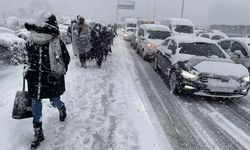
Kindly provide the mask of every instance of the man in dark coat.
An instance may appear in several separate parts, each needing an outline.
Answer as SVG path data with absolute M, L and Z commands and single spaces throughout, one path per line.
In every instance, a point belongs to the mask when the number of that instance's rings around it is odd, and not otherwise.
M 36 149 L 44 139 L 42 127 L 42 104 L 41 100 L 46 98 L 50 99 L 52 106 L 56 107 L 59 111 L 59 116 L 60 121 L 64 121 L 67 115 L 66 112 L 65 104 L 60 100 L 60 96 L 65 92 L 65 82 L 64 75 L 68 69 L 68 65 L 70 61 L 70 57 L 66 47 L 64 43 L 58 38 L 60 34 L 56 19 L 56 17 L 52 14 L 44 14 L 45 20 L 44 19 L 45 25 L 30 24 L 26 23 L 25 26 L 27 30 L 31 31 L 30 41 L 26 43 L 26 48 L 28 56 L 28 67 L 25 77 L 28 82 L 28 91 L 29 95 L 32 99 L 33 125 L 35 133 L 34 139 L 31 145 L 31 149 Z M 56 54 L 55 58 L 53 54 Z M 60 63 L 62 65 L 56 65 Z M 63 68 L 65 69 L 58 69 Z
M 91 38 L 90 43 L 91 41 L 92 47 L 93 47 L 91 51 L 92 51 L 92 54 L 93 52 L 95 56 L 97 61 L 97 64 L 100 68 L 103 60 L 103 47 L 102 49 L 103 43 L 102 45 L 103 41 L 101 38 L 102 38 L 101 25 L 97 23 L 94 27 L 92 31 L 91 32 Z

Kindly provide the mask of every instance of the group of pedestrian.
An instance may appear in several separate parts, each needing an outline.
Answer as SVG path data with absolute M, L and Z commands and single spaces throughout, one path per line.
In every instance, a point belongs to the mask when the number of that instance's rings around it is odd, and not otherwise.
M 59 110 L 59 121 L 63 122 L 67 116 L 65 104 L 61 100 L 60 96 L 65 92 L 65 79 L 64 77 L 68 69 L 68 66 L 70 62 L 70 56 L 66 47 L 62 40 L 60 38 L 60 33 L 56 17 L 51 13 L 45 12 L 40 14 L 39 19 L 35 22 L 29 23 L 25 23 L 25 27 L 30 33 L 30 40 L 26 43 L 27 59 L 23 74 L 28 83 L 28 94 L 30 99 L 32 99 L 32 103 L 33 125 L 35 134 L 34 139 L 31 144 L 31 150 L 38 148 L 44 139 L 42 124 L 42 99 L 50 99 L 51 105 Z M 86 67 L 86 59 L 96 59 L 96 64 L 100 67 L 104 56 L 109 52 L 111 52 L 111 45 L 116 34 L 111 26 L 107 27 L 97 23 L 91 28 L 87 25 L 84 18 L 77 15 L 77 19 L 72 21 L 72 25 L 70 29 L 70 35 L 72 35 L 72 43 L 74 55 L 79 57 L 81 63 L 81 67 Z
M 79 57 L 80 63 L 81 63 L 81 67 L 85 68 L 87 67 L 86 62 L 89 59 L 95 59 L 98 66 L 101 67 L 102 62 L 104 57 L 106 59 L 109 52 L 112 52 L 111 47 L 112 46 L 114 37 L 118 34 L 113 30 L 112 26 L 107 26 L 99 24 L 101 23 L 97 23 L 92 27 L 87 25 L 84 18 L 78 15 L 76 21 L 72 21 L 71 28 L 72 41 L 73 53 L 75 56 Z

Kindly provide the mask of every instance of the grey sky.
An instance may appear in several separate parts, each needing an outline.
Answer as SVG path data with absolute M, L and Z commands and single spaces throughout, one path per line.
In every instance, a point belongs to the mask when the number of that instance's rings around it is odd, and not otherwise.
M 250 24 L 250 0 L 185 0 L 185 6 L 184 17 L 188 18 L 193 20 L 196 25 L 223 24 Z M 51 5 L 53 10 L 59 14 L 70 15 L 74 15 L 81 14 L 86 16 L 90 18 L 102 19 L 104 20 L 115 21 L 115 12 L 116 0 L 47 0 Z M 156 0 L 156 19 L 159 20 L 162 18 L 173 17 L 179 17 L 181 8 L 181 0 Z M 119 11 L 119 16 L 129 16 L 149 18 L 153 18 L 153 0 L 136 0 L 136 11 Z M 1 0 L 0 13 L 6 12 L 13 11 L 20 7 L 28 7 L 29 1 L 39 1 L 37 0 Z

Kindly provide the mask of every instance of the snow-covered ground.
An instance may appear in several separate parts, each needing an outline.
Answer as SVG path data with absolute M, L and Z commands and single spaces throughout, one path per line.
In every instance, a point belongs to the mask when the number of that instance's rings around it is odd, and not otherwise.
M 172 149 L 148 100 L 141 85 L 134 67 L 134 63 L 124 44 L 120 39 L 116 39 L 113 49 L 113 54 L 109 56 L 107 61 L 104 62 L 101 69 L 97 68 L 94 61 L 88 63 L 88 69 L 81 69 L 77 59 L 73 55 L 66 78 L 66 91 L 62 98 L 66 105 L 68 114 L 68 118 L 65 122 L 61 123 L 59 121 L 58 111 L 51 106 L 48 100 L 43 100 L 43 126 L 45 134 L 45 140 L 39 148 L 41 150 L 76 150 L 80 149 L 89 150 L 164 150 Z M 11 118 L 14 97 L 17 90 L 21 90 L 22 84 L 22 66 L 16 67 L 5 67 L 0 70 L 0 98 L 0 150 L 25 150 L 29 149 L 33 136 L 32 119 L 20 120 L 15 120 Z M 67 50 L 72 51 L 71 45 L 69 45 Z

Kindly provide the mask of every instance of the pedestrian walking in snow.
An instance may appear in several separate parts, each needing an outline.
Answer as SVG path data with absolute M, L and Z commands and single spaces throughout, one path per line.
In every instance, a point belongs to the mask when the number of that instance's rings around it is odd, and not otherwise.
M 91 32 L 91 39 L 90 41 L 93 47 L 92 50 L 95 56 L 97 65 L 98 65 L 100 68 L 103 60 L 103 45 L 105 45 L 101 43 L 103 42 L 101 38 L 103 37 L 101 37 L 102 35 L 101 28 L 102 28 L 101 24 L 99 24 L 97 23 L 94 27 L 92 31 Z
M 71 31 L 72 37 L 72 43 L 73 55 L 75 56 L 79 56 L 79 53 L 76 40 L 77 38 L 78 31 L 77 30 L 78 28 L 77 21 L 73 21 L 72 24 L 71 30 L 73 31 Z M 79 16 L 78 14 L 77 19 L 78 21 Z
M 87 68 L 86 67 L 87 53 L 89 52 L 92 47 L 91 42 L 90 44 L 91 33 L 89 27 L 86 25 L 85 20 L 82 16 L 78 17 L 77 25 L 76 42 L 79 55 L 79 58 L 81 63 L 81 67 Z
M 33 125 L 35 133 L 33 141 L 31 145 L 31 149 L 36 149 L 44 139 L 44 136 L 42 126 L 42 104 L 41 100 L 48 98 L 53 106 L 59 110 L 59 120 L 64 121 L 67 115 L 66 110 L 65 104 L 61 101 L 60 97 L 65 91 L 65 81 L 64 76 L 68 68 L 68 65 L 70 61 L 70 57 L 66 47 L 64 43 L 58 38 L 60 34 L 56 18 L 52 13 L 45 12 L 40 15 L 39 24 L 34 24 L 26 23 L 25 28 L 31 32 L 30 41 L 26 43 L 26 48 L 28 56 L 28 65 L 24 74 L 25 77 L 28 82 L 28 93 L 32 100 Z

